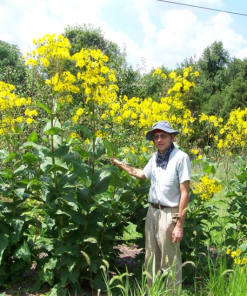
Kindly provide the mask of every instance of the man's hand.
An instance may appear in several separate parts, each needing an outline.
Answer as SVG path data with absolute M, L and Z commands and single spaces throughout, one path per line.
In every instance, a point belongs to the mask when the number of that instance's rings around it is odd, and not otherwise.
M 182 240 L 183 236 L 183 228 L 178 226 L 175 226 L 175 227 L 172 233 L 173 242 L 175 243 L 179 243 Z
M 121 162 L 115 157 L 111 158 L 110 159 L 110 160 L 113 165 L 117 165 L 118 166 Z

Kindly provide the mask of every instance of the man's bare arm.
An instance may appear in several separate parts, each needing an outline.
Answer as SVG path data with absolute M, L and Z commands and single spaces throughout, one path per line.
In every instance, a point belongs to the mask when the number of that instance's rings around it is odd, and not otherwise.
M 130 175 L 143 180 L 147 178 L 146 177 L 142 169 L 135 168 L 128 165 L 120 161 L 116 158 L 115 157 L 110 159 L 112 164 L 116 165 L 117 166 L 125 171 Z
M 186 181 L 181 184 L 180 183 L 180 187 L 181 197 L 179 207 L 179 218 L 177 222 L 176 227 L 174 228 L 172 236 L 173 236 L 173 242 L 179 242 L 182 240 L 183 236 L 183 227 L 186 215 L 188 203 L 189 201 L 189 194 L 190 182 L 188 181 Z

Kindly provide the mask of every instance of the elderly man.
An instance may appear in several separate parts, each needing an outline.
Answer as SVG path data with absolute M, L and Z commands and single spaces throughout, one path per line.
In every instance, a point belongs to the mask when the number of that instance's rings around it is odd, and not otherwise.
M 147 214 L 145 225 L 145 267 L 152 277 L 153 271 L 157 274 L 161 270 L 169 273 L 167 287 L 173 291 L 173 294 L 179 294 L 182 277 L 182 263 L 179 243 L 183 237 L 183 226 L 186 215 L 186 209 L 188 204 L 189 198 L 190 166 L 190 160 L 187 154 L 175 147 L 173 143 L 175 137 L 179 132 L 171 128 L 170 124 L 166 121 L 158 121 L 146 135 L 146 139 L 153 142 L 158 151 L 154 153 L 144 169 L 134 168 L 123 163 L 116 158 L 112 158 L 111 162 L 131 175 L 138 178 L 143 179 L 147 178 L 151 180 L 151 184 L 149 192 L 148 201 L 150 204 Z M 148 285 L 152 285 L 152 279 L 148 278 Z

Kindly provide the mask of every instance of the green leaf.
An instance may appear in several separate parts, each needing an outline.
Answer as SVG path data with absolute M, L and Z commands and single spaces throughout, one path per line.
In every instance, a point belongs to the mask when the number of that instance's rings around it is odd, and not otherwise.
M 23 156 L 23 161 L 30 165 L 32 165 L 38 162 L 39 160 L 39 158 L 33 154 L 29 152 L 28 152 L 24 155 Z
M 93 182 L 92 187 L 93 193 L 94 195 L 102 193 L 106 191 L 109 185 L 111 177 L 111 173 L 110 172 L 106 170 L 102 170 L 102 171 L 94 173 L 92 177 Z
M 44 271 L 49 270 L 47 269 L 51 270 L 55 268 L 57 263 L 57 258 L 50 258 L 48 262 L 45 263 L 44 267 Z
M 78 146 L 74 146 L 73 149 L 75 151 L 81 156 L 84 157 L 89 157 L 92 155 L 90 153 L 83 149 Z
M 73 130 L 77 131 L 79 130 L 83 132 L 83 136 L 86 138 L 91 138 L 93 134 L 91 130 L 87 128 L 89 127 L 82 125 L 78 125 L 70 129 L 73 131 Z
M 62 129 L 58 127 L 53 127 L 45 131 L 46 134 L 53 135 L 60 135 L 62 131 Z
M 241 183 L 242 183 L 246 182 L 247 178 L 247 173 L 243 173 L 241 174 L 236 176 Z
M 109 157 L 113 157 L 113 156 L 118 154 L 118 150 L 112 143 L 107 140 L 104 140 L 104 144 L 107 150 L 107 154 Z
M 129 159 L 130 163 L 136 165 L 138 163 L 138 159 L 137 156 L 130 151 L 128 149 L 127 154 L 127 155 Z
M 73 160 L 71 161 L 73 165 L 74 171 L 79 177 L 80 175 L 80 178 L 85 179 L 87 178 L 88 174 L 88 173 L 84 167 L 83 166 L 85 165 L 82 166 L 81 162 L 82 163 L 79 159 L 77 160 Z
M 82 213 L 78 212 L 75 211 L 69 208 L 63 208 L 58 210 L 54 213 L 57 215 L 65 215 L 69 217 L 70 217 L 70 219 L 79 225 L 85 225 L 87 222 L 86 218 Z
M 17 188 L 19 189 L 15 189 L 14 192 L 16 195 L 17 196 L 21 199 L 23 199 L 25 191 L 25 188 Z
M 122 202 L 129 202 L 133 201 L 135 195 L 134 194 L 132 191 L 126 191 L 121 195 L 120 200 Z
M 32 132 L 28 138 L 28 141 L 36 143 L 38 142 L 38 136 L 36 132 Z
M 11 226 L 14 228 L 15 232 L 16 236 L 17 234 L 18 240 L 19 238 L 19 237 L 23 228 L 24 223 L 25 222 L 19 219 L 12 219 L 11 222 Z
M 54 153 L 54 156 L 57 157 L 61 157 L 65 156 L 68 152 L 70 147 L 68 146 L 62 146 L 58 148 L 57 148 Z
M 95 154 L 97 158 L 100 158 L 105 152 L 105 147 L 102 142 L 103 141 L 99 141 L 96 143 L 96 147 Z
M 14 171 L 14 176 L 16 176 L 24 172 L 27 168 L 27 166 L 25 165 L 21 165 L 19 168 Z
M 42 182 L 38 179 L 34 179 L 30 181 L 27 185 L 27 189 L 32 188 L 35 190 L 41 189 L 40 188 L 42 184 Z
M 73 270 L 70 275 L 69 278 L 74 285 L 78 280 L 80 273 L 77 271 Z
M 48 114 L 52 114 L 52 112 L 48 106 L 46 104 L 39 102 L 36 101 L 36 105 L 40 107 L 45 110 Z
M 25 143 L 21 146 L 22 148 L 31 147 L 35 148 L 39 151 L 41 152 L 46 156 L 50 156 L 51 154 L 50 150 L 46 147 L 35 144 L 37 143 L 31 142 L 27 142 Z
M 61 166 L 57 164 L 53 164 L 49 170 L 48 171 L 48 172 L 52 172 L 51 171 L 55 173 L 55 172 L 59 171 L 63 173 L 67 172 L 68 168 L 67 168 L 63 166 Z
M 206 173 L 210 174 L 210 173 L 214 175 L 215 175 L 216 171 L 215 166 L 212 164 L 210 164 L 206 162 L 204 164 L 203 162 L 202 169 L 203 167 L 203 172 Z
M 247 241 L 246 241 L 240 245 L 239 248 L 242 252 L 245 252 L 247 249 Z
M 70 273 L 68 269 L 62 269 L 61 274 L 61 284 L 64 285 L 65 285 L 69 277 Z
M 4 250 L 7 248 L 8 244 L 8 240 L 6 236 L 1 234 L 0 235 L 0 264 L 1 266 L 2 257 Z
M 6 163 L 14 159 L 15 159 L 16 155 L 16 154 L 17 153 L 13 152 L 12 153 L 8 155 L 8 156 L 4 161 L 4 163 Z
M 23 242 L 23 244 L 17 248 L 17 249 L 14 254 L 14 257 L 21 259 L 28 263 L 32 262 L 31 261 L 31 253 L 27 243 L 25 242 Z
M 80 251 L 80 247 L 77 245 L 71 245 L 69 246 L 65 245 L 67 246 L 62 246 L 57 248 L 54 253 L 55 256 L 64 255 L 62 254 L 67 253 L 69 254 L 77 257 L 81 257 Z

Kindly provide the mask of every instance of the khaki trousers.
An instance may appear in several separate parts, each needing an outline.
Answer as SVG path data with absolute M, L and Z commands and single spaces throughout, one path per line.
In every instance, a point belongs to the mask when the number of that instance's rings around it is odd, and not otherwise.
M 145 225 L 145 267 L 146 271 L 150 274 L 152 278 L 160 271 L 164 272 L 169 273 L 167 284 L 167 289 L 168 289 L 174 292 L 170 295 L 179 295 L 181 290 L 182 276 L 182 262 L 179 244 L 172 242 L 172 233 L 176 223 L 172 220 L 173 214 L 178 213 L 178 207 L 171 208 L 157 209 L 153 208 L 150 204 L 147 215 Z M 148 277 L 147 281 L 149 286 L 151 287 L 154 281 Z

